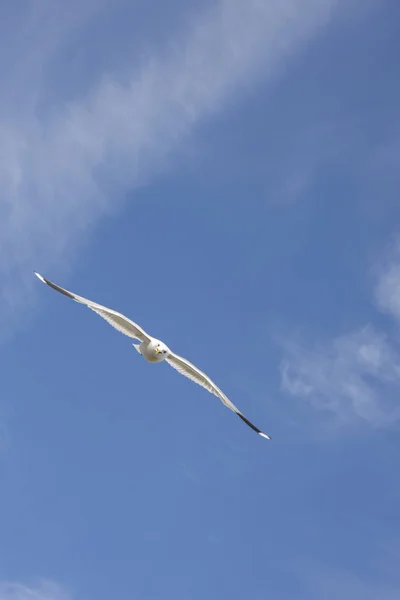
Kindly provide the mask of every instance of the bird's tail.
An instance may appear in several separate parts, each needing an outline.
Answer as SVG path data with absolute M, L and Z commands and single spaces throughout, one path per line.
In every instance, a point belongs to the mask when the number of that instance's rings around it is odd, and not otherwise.
M 140 345 L 138 344 L 132 344 L 136 351 L 140 354 L 141 354 Z

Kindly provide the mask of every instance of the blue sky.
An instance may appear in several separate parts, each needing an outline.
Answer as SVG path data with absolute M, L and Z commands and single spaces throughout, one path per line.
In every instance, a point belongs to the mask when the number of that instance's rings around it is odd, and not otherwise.
M 218 599 L 337 600 L 395 600 L 400 594 L 399 558 L 400 298 L 400 88 L 398 72 L 400 9 L 395 1 L 285 0 L 136 2 L 22 0 L 2 4 L 0 11 L 0 226 L 1 322 L 0 465 L 0 600 Z M 84 296 L 121 311 L 206 371 L 250 420 L 273 437 L 272 442 L 263 441 L 212 396 L 165 365 L 146 364 L 125 339 L 95 315 L 41 285 L 32 274 L 33 269 Z

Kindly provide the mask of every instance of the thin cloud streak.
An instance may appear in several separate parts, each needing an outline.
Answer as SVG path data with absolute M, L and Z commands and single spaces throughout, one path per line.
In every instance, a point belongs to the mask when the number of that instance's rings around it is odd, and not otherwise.
M 71 598 L 66 592 L 53 582 L 45 581 L 35 586 L 29 586 L 13 582 L 0 582 L 0 600 L 71 600 Z
M 292 342 L 286 344 L 286 357 L 281 363 L 281 378 L 283 390 L 292 395 L 306 399 L 317 409 L 333 413 L 341 423 L 352 423 L 355 418 L 374 426 L 389 426 L 400 422 L 400 404 L 398 397 L 400 382 L 400 356 L 392 346 L 386 335 L 369 326 L 365 328 L 337 338 L 314 349 L 310 349 Z
M 341 423 L 363 422 L 376 427 L 398 426 L 400 422 L 400 352 L 396 338 L 370 325 L 331 340 L 327 340 L 312 348 L 290 340 L 283 343 L 285 355 L 280 366 L 282 390 L 287 393 L 304 399 L 317 409 L 334 414 Z M 378 308 L 400 322 L 400 247 L 397 243 L 388 260 L 376 271 L 377 277 L 374 293 Z
M 383 264 L 379 267 L 377 275 L 377 283 L 375 291 L 375 297 L 377 306 L 382 312 L 387 314 L 396 319 L 400 325 L 400 241 L 397 241 L 390 254 L 390 258 Z
M 284 60 L 326 23 L 338 0 L 313 0 L 259 1 L 222 0 L 199 18 L 168 47 L 164 54 L 148 58 L 130 72 L 123 82 L 108 75 L 78 101 L 54 107 L 40 119 L 31 111 L 12 114 L 0 119 L 2 143 L 0 162 L 0 230 L 1 248 L 0 271 L 3 281 L 3 303 L 10 308 L 21 302 L 20 281 L 27 285 L 30 270 L 39 264 L 44 268 L 57 263 L 79 244 L 79 237 L 101 217 L 117 208 L 126 192 L 133 190 L 159 171 L 170 158 L 170 154 L 180 148 L 185 137 L 203 120 L 215 114 L 256 79 L 270 77 Z M 18 64 L 19 80 L 24 69 Z
M 341 573 L 318 574 L 318 576 L 310 577 L 308 586 L 312 599 L 318 600 L 322 598 L 325 600 L 335 600 L 339 598 L 342 600 L 398 600 L 400 588 L 396 583 L 383 581 L 371 581 L 361 577 L 358 577 L 351 573 L 339 572 Z

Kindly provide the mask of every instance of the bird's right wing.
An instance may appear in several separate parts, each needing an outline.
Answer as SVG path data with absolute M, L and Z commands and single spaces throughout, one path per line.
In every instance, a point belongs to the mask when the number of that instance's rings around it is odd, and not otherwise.
M 251 428 L 261 436 L 267 439 L 271 439 L 268 435 L 264 433 L 248 420 L 229 399 L 215 383 L 204 373 L 194 365 L 187 360 L 171 352 L 166 360 L 166 362 L 180 373 L 195 382 L 220 399 L 224 405 L 236 414 Z
M 77 302 L 85 305 L 107 321 L 109 324 L 120 332 L 131 338 L 137 339 L 141 341 L 150 341 L 151 337 L 138 325 L 120 313 L 79 296 L 57 285 L 35 272 L 35 275 L 44 283 L 50 287 Z

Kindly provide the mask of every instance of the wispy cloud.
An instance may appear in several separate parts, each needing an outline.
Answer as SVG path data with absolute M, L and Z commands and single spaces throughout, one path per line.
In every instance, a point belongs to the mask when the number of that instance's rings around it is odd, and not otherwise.
M 310 580 L 308 587 L 311 594 L 311 598 L 318 600 L 322 599 L 327 600 L 336 600 L 339 598 L 342 600 L 396 600 L 399 598 L 400 586 L 391 582 L 371 581 L 366 578 L 358 577 L 352 574 L 341 573 L 337 574 L 329 573 L 331 574 L 320 574 Z
M 334 413 L 343 422 L 348 422 L 357 417 L 373 425 L 382 426 L 400 422 L 400 403 L 398 399 L 400 383 L 400 356 L 391 344 L 386 335 L 367 325 L 362 329 L 337 338 L 311 350 L 292 342 L 286 344 L 286 356 L 281 365 L 282 387 L 288 393 L 309 400 L 314 407 Z
M 326 340 L 312 347 L 292 341 L 284 341 L 285 356 L 280 365 L 282 387 L 285 392 L 306 399 L 316 408 L 333 413 L 342 422 L 354 422 L 354 418 L 379 427 L 395 425 L 400 424 L 400 353 L 396 338 L 369 324 L 361 328 L 331 340 Z M 400 321 L 400 255 L 398 244 L 394 253 L 380 271 L 374 292 L 379 308 Z
M 24 585 L 19 583 L 9 582 L 0 582 L 0 600 L 70 600 L 71 598 L 66 592 L 57 585 L 52 582 L 44 581 L 33 587 Z
M 257 79 L 270 77 L 288 56 L 326 23 L 339 0 L 221 0 L 188 24 L 187 29 L 174 37 L 161 53 L 159 49 L 131 67 L 126 56 L 121 56 L 122 67 L 115 73 L 108 71 L 71 103 L 58 96 L 56 104 L 46 104 L 52 82 L 45 80 L 42 61 L 57 60 L 58 49 L 74 42 L 71 33 L 77 26 L 75 9 L 68 14 L 59 2 L 34 3 L 45 15 L 48 23 L 58 22 L 58 36 L 46 35 L 47 27 L 41 28 L 44 41 L 16 64 L 8 63 L 8 71 L 15 74 L 3 94 L 0 127 L 2 141 L 0 161 L 0 234 L 1 246 L 0 273 L 3 283 L 3 300 L 10 305 L 18 301 L 14 282 L 23 280 L 25 272 L 40 264 L 42 268 L 58 260 L 77 244 L 81 233 L 121 202 L 126 191 L 134 189 L 164 166 L 171 153 L 180 148 L 185 137 L 203 120 L 217 113 Z M 30 13 L 21 27 L 25 35 L 34 39 L 40 28 L 36 17 Z M 21 100 L 21 84 L 25 80 L 32 88 L 28 104 Z M 86 22 L 96 17 L 95 3 L 87 3 Z M 61 20 L 57 14 L 58 10 L 64 11 Z M 32 83 L 32 72 L 38 76 Z
M 377 283 L 375 291 L 375 296 L 378 308 L 383 312 L 395 318 L 400 324 L 400 241 L 397 241 L 391 249 L 389 257 L 381 264 L 377 270 Z

